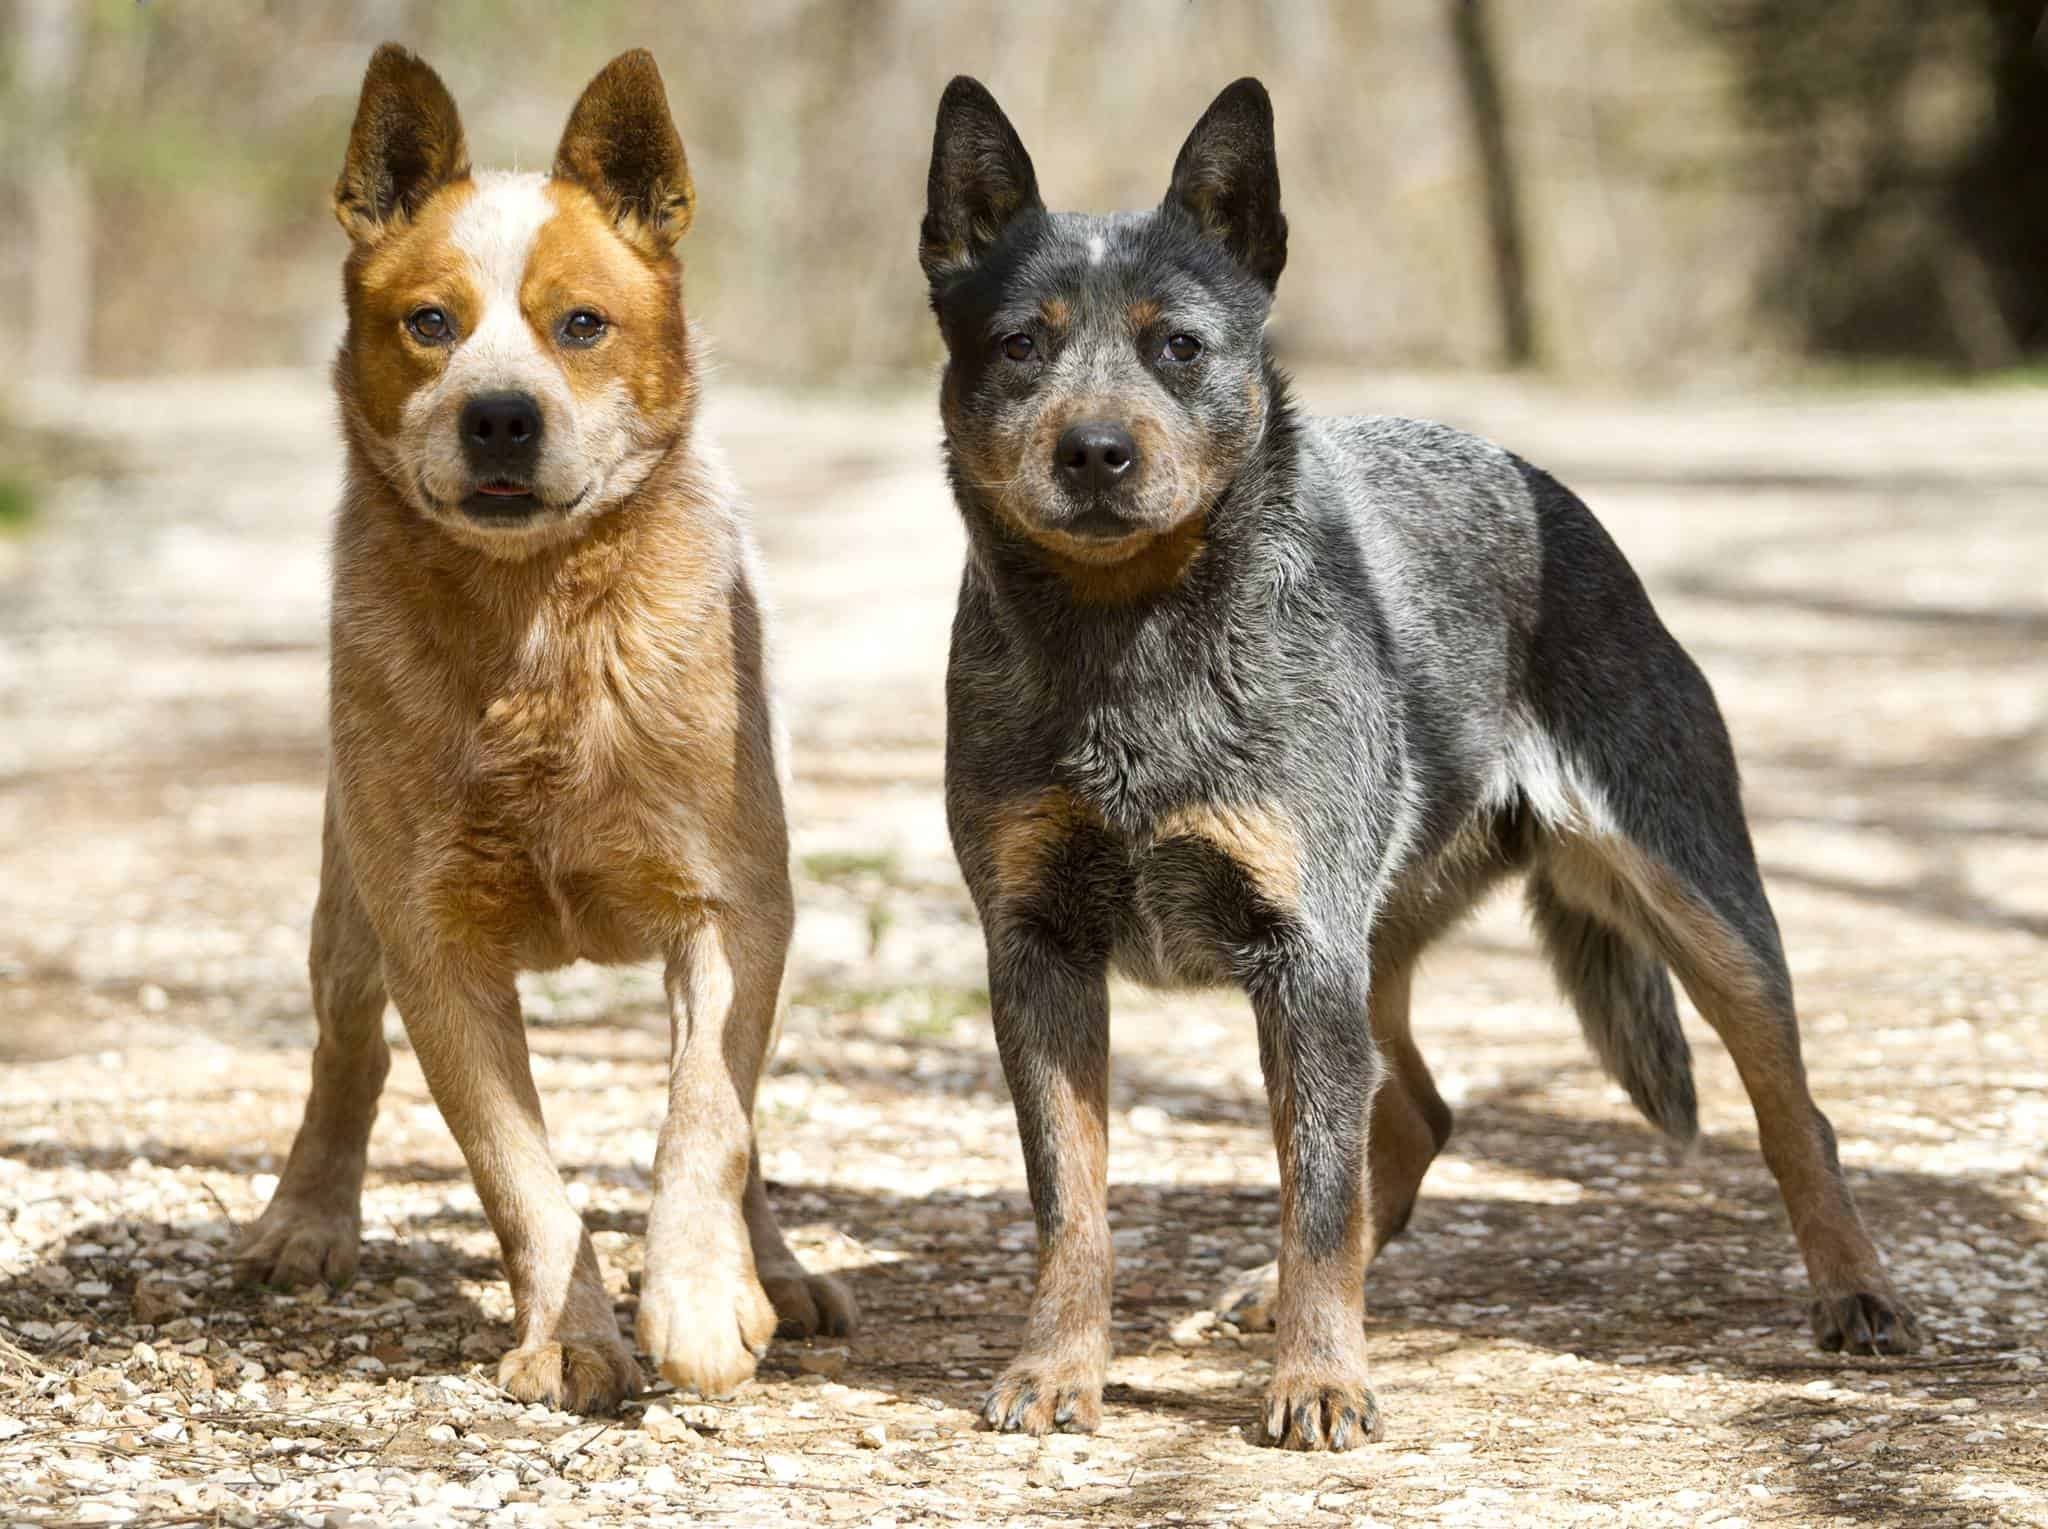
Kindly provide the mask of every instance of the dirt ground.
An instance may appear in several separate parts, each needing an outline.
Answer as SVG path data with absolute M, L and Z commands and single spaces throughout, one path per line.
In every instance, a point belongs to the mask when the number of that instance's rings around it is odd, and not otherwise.
M 1372 1271 L 1368 1321 L 1387 1438 L 1343 1458 L 1284 1456 L 1249 1442 L 1272 1346 L 1209 1315 L 1229 1275 L 1271 1256 L 1277 1188 L 1249 1018 L 1242 1001 L 1117 994 L 1112 1213 L 1118 1262 L 1116 1355 L 1100 1434 L 1040 1442 L 976 1431 L 972 1406 L 1019 1339 L 1033 1240 L 1016 1139 L 988 1030 L 979 934 L 943 838 L 940 683 L 961 538 L 938 473 L 929 396 L 778 398 L 722 388 L 711 421 L 753 496 L 780 624 L 802 882 L 791 1021 L 760 1109 L 765 1169 L 798 1249 L 851 1281 L 865 1320 L 850 1342 L 776 1345 L 755 1384 L 721 1405 L 654 1393 L 618 1420 L 592 1422 L 507 1401 L 492 1384 L 510 1305 L 474 1191 L 403 1042 L 372 1146 L 362 1277 L 343 1293 L 234 1290 L 218 1254 L 264 1201 L 299 1117 L 312 1039 L 303 975 L 323 775 L 324 541 L 339 457 L 320 379 L 295 375 L 117 386 L 28 402 L 98 441 L 114 470 L 62 484 L 30 532 L 0 537 L 0 1522 L 265 1523 L 2048 1524 L 2048 528 L 2042 391 L 1860 392 L 1676 402 L 1565 397 L 1509 384 L 1391 377 L 1306 382 L 1316 407 L 1433 414 L 1484 430 L 1567 477 L 1605 518 L 1720 691 L 1744 762 L 1753 822 L 1799 984 L 1812 1072 L 1864 1210 L 1934 1341 L 1913 1360 L 1841 1360 L 1808 1346 L 1800 1265 L 1727 1057 L 1691 1017 L 1706 1133 L 1690 1161 L 1674 1162 L 1590 1063 L 1509 898 L 1488 906 L 1417 984 L 1417 1029 L 1460 1120 L 1407 1234 Z M 537 1066 L 559 1157 L 593 1228 L 629 1332 L 666 1040 L 655 973 L 577 968 L 526 985 Z

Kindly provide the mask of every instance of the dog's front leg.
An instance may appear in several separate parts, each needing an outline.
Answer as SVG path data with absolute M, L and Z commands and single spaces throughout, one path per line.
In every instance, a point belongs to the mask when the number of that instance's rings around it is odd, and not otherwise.
M 656 1147 L 653 1196 L 637 1325 L 638 1342 L 673 1384 L 712 1397 L 728 1395 L 751 1377 L 777 1326 L 777 1315 L 757 1271 L 744 1209 L 752 1149 L 752 1108 L 773 1027 L 788 924 L 726 912 L 723 918 L 700 923 L 687 934 L 669 961 L 667 979 L 672 1028 L 668 1111 Z
M 1106 1211 L 1108 1039 L 1107 976 L 1099 960 L 1087 963 L 1023 926 L 990 937 L 991 996 L 995 1033 L 1017 1116 L 1038 1234 L 1037 1280 L 1022 1350 L 998 1379 L 984 1404 L 984 1419 L 995 1429 L 1042 1434 L 1059 1428 L 1088 1433 L 1097 1427 L 1110 1347 L 1112 1252 Z
M 623 1339 L 584 1224 L 568 1199 L 550 1151 L 531 1068 L 517 993 L 510 972 L 481 974 L 457 958 L 428 960 L 386 949 L 385 973 L 428 1085 L 472 1172 L 483 1206 L 499 1240 L 515 1304 L 516 1345 L 500 1361 L 499 1382 L 513 1397 L 583 1411 L 607 1412 L 640 1389 L 640 1367 Z
M 1365 1149 L 1371 1097 L 1379 1065 L 1367 1020 L 1367 967 L 1362 958 L 1303 949 L 1269 963 L 1250 987 L 1280 1169 L 1281 1225 L 1275 1375 L 1266 1397 L 1263 1422 L 1267 1441 L 1294 1449 L 1350 1449 L 1380 1436 L 1377 1402 L 1367 1384 L 1362 1314 L 1369 1235 Z

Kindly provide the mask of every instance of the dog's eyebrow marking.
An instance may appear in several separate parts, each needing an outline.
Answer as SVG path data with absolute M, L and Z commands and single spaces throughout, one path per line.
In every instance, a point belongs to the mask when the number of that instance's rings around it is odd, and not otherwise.
M 1049 296 L 1042 301 L 1040 307 L 1040 317 L 1048 325 L 1054 328 L 1065 328 L 1069 322 L 1071 315 L 1069 306 L 1063 298 L 1056 296 Z
M 1087 249 L 1088 261 L 1091 266 L 1101 264 L 1106 251 L 1106 243 L 1102 235 L 1094 235 L 1089 238 Z

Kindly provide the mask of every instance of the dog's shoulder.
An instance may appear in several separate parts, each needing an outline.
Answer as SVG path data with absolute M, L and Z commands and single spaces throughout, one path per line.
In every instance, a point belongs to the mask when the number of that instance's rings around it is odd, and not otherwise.
M 1467 432 L 1428 421 L 1392 416 L 1304 418 L 1298 493 L 1330 534 L 1356 545 L 1384 600 L 1399 604 L 1448 600 L 1455 605 L 1496 605 L 1504 593 L 1534 579 L 1540 557 L 1539 475 L 1507 450 Z
M 1423 517 L 1431 528 L 1450 529 L 1497 518 L 1499 510 L 1530 502 L 1529 466 L 1503 447 L 1454 427 L 1426 420 L 1396 416 L 1307 417 L 1302 426 L 1309 477 L 1326 489 L 1335 488 L 1359 511 L 1402 526 Z

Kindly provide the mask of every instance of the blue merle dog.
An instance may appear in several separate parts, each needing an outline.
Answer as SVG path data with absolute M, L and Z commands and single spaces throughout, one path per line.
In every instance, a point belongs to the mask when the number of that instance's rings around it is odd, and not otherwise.
M 1281 1177 L 1275 1370 L 1261 1420 L 1272 1443 L 1345 1450 L 1379 1435 L 1361 1321 L 1366 1263 L 1403 1225 L 1452 1119 L 1409 1032 L 1410 980 L 1420 954 L 1504 874 L 1522 873 L 1535 927 L 1596 1054 L 1651 1122 L 1683 1141 L 1697 1132 L 1690 1058 L 1673 999 L 1674 972 L 1735 1058 L 1813 1283 L 1813 1335 L 1825 1350 L 1904 1353 L 1919 1336 L 1860 1220 L 1803 1068 L 1788 970 L 1748 836 L 1729 739 L 1707 681 L 1659 621 L 1637 577 L 1583 502 L 1509 452 L 1438 425 L 1391 418 L 1313 419 L 1295 409 L 1263 334 L 1286 251 L 1269 96 L 1250 78 L 1223 91 L 1185 141 L 1158 209 L 1110 216 L 1048 213 L 1020 138 L 983 85 L 956 78 L 939 106 L 920 256 L 949 358 L 941 392 L 947 466 L 971 539 L 950 650 L 946 776 L 949 831 L 985 928 L 994 1027 L 1018 1118 L 1039 1238 L 1038 1280 L 1022 1350 L 985 1401 L 990 1426 L 1033 1433 L 1096 1427 L 1110 1344 L 1112 1253 L 1105 1208 L 1109 971 L 1159 986 L 1237 984 L 1252 1004 Z

